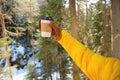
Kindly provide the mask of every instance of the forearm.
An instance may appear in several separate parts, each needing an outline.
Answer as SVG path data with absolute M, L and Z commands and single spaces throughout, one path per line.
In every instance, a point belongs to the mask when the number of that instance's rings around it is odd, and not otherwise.
M 79 42 L 68 33 L 67 32 L 63 30 L 62 33 L 62 38 L 58 41 L 64 48 L 68 53 L 73 60 L 78 66 L 79 67 L 84 71 L 87 67 L 84 66 L 87 66 L 90 59 L 94 54 L 94 53 L 82 44 Z
M 114 58 L 107 58 L 98 54 L 96 54 L 88 48 L 84 46 L 84 45 L 79 42 L 68 33 L 66 31 L 62 30 L 62 38 L 58 41 L 64 48 L 68 53 L 72 59 L 83 72 L 92 80 L 96 80 L 98 78 L 101 80 L 102 80 L 102 76 L 104 76 L 104 79 L 109 80 L 107 79 L 112 80 L 110 79 L 115 77 L 116 76 L 112 74 L 114 73 L 109 73 L 113 70 L 113 67 L 114 63 L 117 67 L 114 71 L 115 74 L 117 72 L 117 74 L 120 74 L 120 72 L 118 72 L 116 71 L 120 71 L 120 61 Z
M 80 43 L 74 38 L 70 34 L 63 30 L 62 32 L 62 38 L 58 42 L 64 47 L 65 50 L 68 52 L 68 53 L 71 56 L 71 58 L 73 58 L 74 59 L 76 57 L 76 58 L 79 57 L 78 55 L 80 55 L 80 53 L 84 53 L 84 51 L 85 51 L 86 47 Z M 76 48 L 76 47 L 78 47 Z M 78 52 L 78 51 L 80 51 Z M 77 57 L 76 56 L 77 56 Z

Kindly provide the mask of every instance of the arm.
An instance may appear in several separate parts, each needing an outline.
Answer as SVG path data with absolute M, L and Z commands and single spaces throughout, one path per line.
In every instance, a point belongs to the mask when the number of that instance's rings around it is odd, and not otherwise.
M 49 25 L 52 29 L 52 37 L 61 44 L 68 53 L 72 59 L 83 72 L 87 75 L 90 80 L 120 80 L 120 60 L 119 60 L 115 58 L 109 58 L 102 56 L 98 54 L 96 54 L 88 48 L 84 46 L 84 45 L 79 42 L 68 33 L 64 30 L 63 30 L 59 27 L 53 22 L 52 21 Z M 41 27 L 39 24 L 39 28 Z
M 75 39 L 69 34 L 66 31 L 62 30 L 61 32 L 62 36 L 60 40 L 57 41 L 64 47 L 64 48 L 68 53 L 73 60 L 82 71 L 92 80 L 99 80 L 97 79 L 102 80 L 120 80 L 120 61 L 118 59 L 112 58 L 107 58 L 102 56 L 98 54 L 96 54 L 82 44 Z

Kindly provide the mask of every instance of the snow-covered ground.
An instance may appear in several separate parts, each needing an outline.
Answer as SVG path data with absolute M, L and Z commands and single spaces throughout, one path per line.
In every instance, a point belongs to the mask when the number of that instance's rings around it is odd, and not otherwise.
M 23 56 L 26 55 L 25 51 L 25 47 L 21 45 L 17 45 L 17 47 L 15 43 L 17 42 L 14 41 L 8 48 L 10 49 L 8 50 L 13 49 L 13 50 L 11 54 L 11 61 L 13 62 L 17 60 L 18 58 L 20 59 L 22 58 L 20 56 L 20 58 L 17 56 L 19 55 Z M 26 65 L 23 69 L 19 68 L 19 69 L 13 67 L 11 68 L 13 80 L 24 80 L 24 79 L 27 74 L 27 70 Z M 37 58 L 35 58 L 32 56 L 33 57 L 29 57 L 28 64 L 30 64 L 34 65 L 34 61 L 35 61 L 36 67 L 37 68 L 41 67 L 41 64 Z M 52 79 L 54 80 L 58 80 L 60 78 L 60 74 L 58 72 L 54 72 L 53 74 L 52 72 Z M 28 52 L 30 53 L 26 53 L 29 55 L 32 54 L 31 51 L 32 53 L 31 49 L 27 48 L 29 49 Z M 3 61 L 5 61 L 5 59 L 4 57 L 1 61 L 0 59 L 0 63 L 1 65 Z M 24 65 L 25 64 L 24 60 L 21 60 L 20 63 Z M 39 69 L 37 69 L 37 73 L 41 73 L 41 70 Z M 6 49 L 4 48 L 0 48 L 1 51 L 4 51 Z M 36 78 L 41 79 L 42 79 L 42 76 L 40 76 Z M 4 62 L 7 64 L 5 65 L 7 68 L 7 65 L 8 67 L 7 62 Z M 71 75 L 72 74 L 68 74 L 69 78 Z M 35 50 L 38 50 L 36 48 L 35 46 Z M 7 80 L 9 80 L 9 78 L 7 78 Z M 9 75 L 7 76 L 9 77 Z
M 13 80 L 24 80 L 25 77 L 27 73 L 27 70 L 25 66 L 23 69 L 19 69 L 19 71 L 17 68 L 13 68 L 11 69 L 12 71 Z M 24 47 L 20 45 L 16 47 L 17 46 L 13 45 L 9 47 L 11 48 L 15 48 L 15 49 L 12 54 L 12 61 L 15 61 L 16 60 L 18 56 L 16 55 L 20 54 L 23 55 L 25 54 L 25 48 Z M 28 61 L 28 64 L 30 64 L 34 65 L 34 62 L 35 60 L 36 68 L 38 67 L 41 67 L 41 64 L 38 59 L 34 58 L 35 57 L 30 57 Z M 52 75 L 53 80 L 58 80 L 60 77 L 58 72 L 54 72 Z M 40 73 L 42 71 L 39 69 L 37 69 L 37 73 Z M 39 76 L 38 79 L 42 79 L 42 76 Z M 32 51 L 28 51 L 31 52 L 27 54 L 31 54 Z M 21 63 L 24 64 L 24 62 Z M 17 54 L 15 53 L 19 53 Z M 36 48 L 36 47 L 35 46 L 35 48 Z
M 22 69 L 13 68 L 11 69 L 12 71 L 13 80 L 24 80 L 25 76 L 27 75 L 27 71 L 26 66 Z M 21 45 L 20 45 L 16 47 L 15 45 L 11 45 L 13 46 L 10 46 L 10 48 L 15 48 L 15 49 L 12 54 L 12 61 L 15 61 L 18 57 L 19 53 L 21 55 L 25 55 L 25 48 Z M 39 59 L 37 59 L 32 56 L 33 57 L 29 57 L 28 64 L 30 64 L 34 65 L 34 61 L 36 65 L 36 67 L 40 67 L 41 64 L 40 63 L 38 60 Z M 33 53 L 32 52 L 30 48 L 28 51 L 30 53 L 26 53 L 29 55 Z M 25 65 L 23 64 L 25 64 L 23 60 L 22 59 L 21 64 Z M 37 73 L 39 71 L 40 73 L 40 70 L 37 70 Z M 34 47 L 35 49 L 36 51 L 36 47 Z M 40 76 L 39 78 L 41 78 Z M 16 53 L 17 53 L 17 54 L 16 55 Z
M 16 62 L 14 61 L 18 60 L 20 64 L 18 65 L 25 65 L 25 67 L 23 69 L 21 68 L 18 69 L 13 67 L 13 65 L 11 69 L 12 73 L 13 80 L 24 80 L 24 79 L 26 76 L 28 72 L 27 66 L 26 63 L 29 64 L 35 65 L 34 64 L 35 62 L 36 66 L 37 70 L 36 69 L 37 73 L 41 73 L 40 66 L 41 68 L 41 64 L 38 59 L 32 56 L 30 58 L 30 56 L 32 53 L 32 51 L 29 47 L 25 48 L 26 47 L 20 44 L 15 41 L 14 41 L 10 44 L 12 45 L 9 45 L 8 49 L 11 50 L 12 50 L 11 55 L 11 62 Z M 52 73 L 52 79 L 55 80 L 59 80 L 60 79 L 60 75 L 59 72 L 56 72 Z M 10 80 L 8 73 L 6 74 L 8 75 L 4 76 L 3 74 L 0 74 L 0 80 Z M 5 57 L 4 58 L 0 60 L 0 65 L 3 63 L 5 63 L 5 67 L 7 68 L 8 66 L 7 61 L 6 63 Z M 72 76 L 72 73 L 66 75 L 69 77 L 69 80 L 73 80 L 71 76 Z M 34 47 L 34 51 L 37 52 L 37 50 L 38 50 L 36 46 L 38 44 L 34 44 L 35 46 Z M 5 48 L 0 48 L 0 51 L 5 51 Z M 41 79 L 44 77 L 40 76 L 36 78 Z M 1 76 L 5 77 L 6 79 L 1 79 Z M 29 59 L 25 60 L 23 59 L 26 59 L 26 57 Z M 17 63 L 13 64 L 14 65 Z M 49 80 L 51 79 L 46 79 Z
M 13 80 L 24 80 L 25 75 L 27 74 L 27 70 L 23 69 L 18 70 L 15 68 L 13 69 L 12 70 L 13 76 Z
M 27 75 L 27 70 L 23 69 L 20 70 L 12 69 L 13 73 L 13 80 L 24 80 L 26 73 Z M 52 74 L 52 79 L 54 80 L 58 80 L 60 77 L 59 73 L 55 72 Z M 74 80 L 72 78 L 72 74 L 67 74 L 67 75 L 69 78 L 69 80 Z M 42 77 L 40 76 L 36 79 L 42 79 Z
M 35 65 L 34 64 L 34 60 L 35 60 L 36 67 L 40 67 L 41 64 L 40 63 L 38 60 L 39 59 L 34 59 L 34 57 L 32 56 L 33 57 L 28 56 L 32 54 L 32 50 L 29 48 L 26 50 L 28 51 L 26 54 L 25 49 L 25 47 L 19 44 L 16 45 L 16 41 L 13 41 L 11 45 L 9 45 L 8 49 L 11 50 L 12 49 L 11 57 L 11 61 L 13 62 L 17 60 L 18 59 L 20 59 L 20 62 L 18 62 L 22 65 L 25 65 L 26 63 L 31 64 Z M 24 80 L 25 77 L 27 73 L 27 67 L 26 69 L 27 64 L 22 70 L 22 68 L 16 69 L 18 68 L 11 67 L 12 74 L 13 80 Z M 6 62 L 5 57 L 0 60 L 0 64 L 1 66 L 4 62 L 5 64 L 6 69 L 8 67 L 7 60 Z M 5 51 L 5 47 L 1 47 L 3 48 L 0 48 L 0 51 L 4 52 Z M 37 49 L 35 45 L 34 50 L 35 51 L 39 50 Z M 37 70 L 38 74 L 40 71 L 41 70 Z M 28 60 L 23 60 L 26 59 L 27 56 L 28 58 Z M 7 80 L 9 80 L 9 78 L 7 78 Z M 2 75 L 1 73 L 0 76 Z M 9 75 L 7 76 L 9 77 Z M 40 76 L 39 78 L 41 78 Z M 23 58 L 25 59 L 22 59 Z

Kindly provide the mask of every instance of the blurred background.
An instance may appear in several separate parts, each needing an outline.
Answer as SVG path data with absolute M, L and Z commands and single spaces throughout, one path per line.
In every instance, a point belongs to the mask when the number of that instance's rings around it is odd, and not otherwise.
M 92 50 L 97 54 L 98 54 L 109 57 L 115 57 L 120 59 L 120 17 L 119 19 L 120 13 L 120 1 L 118 0 L 83 0 L 0 0 L 0 80 L 90 80 L 84 74 L 76 65 L 72 60 L 67 53 L 56 41 L 51 38 L 45 38 L 41 37 L 40 32 L 38 28 L 38 23 L 41 17 L 45 16 L 48 17 L 52 17 L 57 24 L 62 28 L 67 31 L 74 37 L 79 41 Z

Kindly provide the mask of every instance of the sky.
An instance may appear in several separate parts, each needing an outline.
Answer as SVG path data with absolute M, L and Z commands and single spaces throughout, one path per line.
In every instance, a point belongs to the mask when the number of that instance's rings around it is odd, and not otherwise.
M 99 0 L 89 0 L 88 4 L 95 3 Z M 69 7 L 69 0 L 66 0 L 65 8 L 66 6 L 66 8 Z
M 90 0 L 90 3 L 95 3 L 99 0 Z

